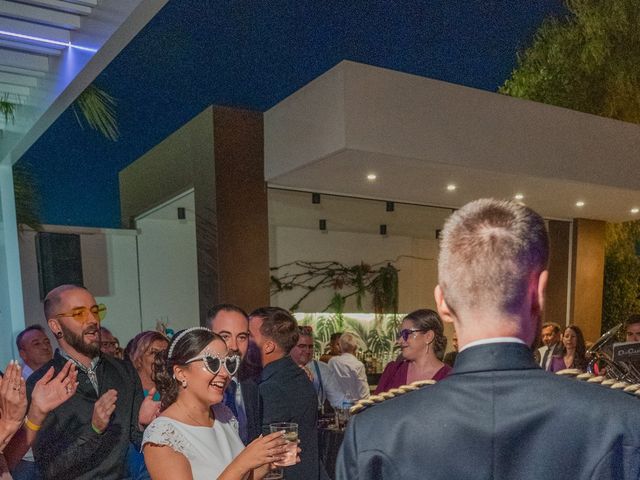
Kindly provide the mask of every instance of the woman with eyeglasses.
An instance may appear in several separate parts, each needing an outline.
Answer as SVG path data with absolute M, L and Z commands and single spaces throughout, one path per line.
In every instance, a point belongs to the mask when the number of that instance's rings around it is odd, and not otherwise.
M 419 380 L 432 379 L 438 381 L 446 377 L 452 369 L 441 361 L 442 356 L 446 347 L 446 339 L 441 319 L 435 311 L 428 309 L 422 309 L 412 312 L 403 318 L 397 338 L 397 342 L 401 351 L 401 358 L 391 362 L 386 366 L 375 391 L 375 395 Z
M 161 395 L 162 413 L 146 428 L 142 444 L 145 462 L 153 480 L 210 479 L 261 479 L 268 472 L 270 463 L 283 461 L 286 450 L 286 441 L 281 431 L 256 439 L 245 448 L 239 436 L 237 421 L 231 412 L 222 402 L 225 388 L 239 367 L 240 359 L 237 355 L 229 355 L 223 338 L 204 327 L 195 327 L 183 331 L 174 336 L 167 351 L 156 356 L 154 367 L 154 380 Z

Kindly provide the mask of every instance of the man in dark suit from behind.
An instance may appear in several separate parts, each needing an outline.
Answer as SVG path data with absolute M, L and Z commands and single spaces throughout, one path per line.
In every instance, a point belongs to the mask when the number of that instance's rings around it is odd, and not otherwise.
M 535 364 L 530 348 L 539 331 L 547 281 L 548 241 L 544 220 L 522 204 L 486 199 L 467 204 L 448 219 L 442 232 L 438 265 L 438 284 L 435 289 L 436 304 L 441 317 L 455 326 L 460 348 L 453 373 L 443 381 L 386 401 L 357 415 L 350 421 L 338 459 L 337 478 L 342 480 L 407 479 L 509 479 L 586 478 L 627 479 L 640 477 L 640 411 L 638 400 L 624 393 L 550 374 Z
M 318 445 L 317 414 L 318 404 L 316 393 L 312 383 L 304 370 L 295 363 L 289 355 L 290 351 L 297 343 L 299 335 L 297 321 L 288 311 L 275 307 L 264 307 L 256 310 L 250 314 L 250 330 L 252 339 L 260 351 L 263 368 L 259 385 L 263 434 L 269 433 L 270 423 L 289 422 L 298 423 L 298 436 L 302 451 L 300 455 L 301 462 L 293 466 L 285 467 L 285 479 L 290 480 L 317 480 L 321 478 Z
M 261 434 L 261 425 L 259 407 L 259 397 L 257 384 L 255 379 L 243 374 L 247 370 L 241 367 L 237 374 L 232 378 L 225 392 L 224 401 L 238 419 L 240 436 L 245 446 Z M 210 329 L 221 336 L 225 340 L 230 354 L 236 354 L 240 356 L 244 364 L 247 360 L 247 354 L 249 346 L 249 320 L 245 311 L 237 305 L 229 304 L 219 304 L 210 308 L 207 314 L 207 322 Z

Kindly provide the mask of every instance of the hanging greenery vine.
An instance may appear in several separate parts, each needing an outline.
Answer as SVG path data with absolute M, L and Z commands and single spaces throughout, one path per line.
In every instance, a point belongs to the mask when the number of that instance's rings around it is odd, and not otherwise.
M 390 260 L 372 265 L 363 262 L 359 264 L 350 266 L 336 261 L 321 261 L 317 262 L 295 261 L 283 265 L 271 268 L 271 295 L 300 288 L 304 291 L 290 308 L 291 311 L 297 311 L 304 300 L 316 291 L 327 288 L 332 288 L 335 292 L 333 298 L 324 311 L 332 311 L 341 316 L 348 298 L 355 297 L 356 306 L 359 311 L 363 311 L 363 301 L 366 296 L 370 296 L 375 313 L 398 313 L 398 270 Z

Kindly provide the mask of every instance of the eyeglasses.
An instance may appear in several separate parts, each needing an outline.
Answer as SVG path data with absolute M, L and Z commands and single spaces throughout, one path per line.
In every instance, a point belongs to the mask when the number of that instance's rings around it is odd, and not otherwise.
M 89 308 L 85 307 L 79 307 L 73 308 L 71 312 L 55 314 L 55 318 L 68 317 L 72 318 L 79 323 L 84 324 L 88 322 L 90 318 L 90 314 L 97 318 L 99 322 L 105 318 L 107 309 L 106 305 L 102 304 L 98 304 Z
M 213 375 L 217 375 L 220 371 L 223 364 L 225 369 L 230 376 L 234 376 L 238 370 L 240 365 L 240 357 L 237 355 L 227 356 L 222 359 L 216 355 L 207 354 L 193 358 L 184 363 L 187 364 L 202 360 L 206 370 Z
M 409 337 L 410 336 L 415 333 L 420 332 L 425 332 L 428 330 L 413 328 L 415 329 L 404 329 L 400 331 L 397 335 L 397 337 L 398 341 L 401 337 L 404 342 L 407 342 Z
M 101 347 L 110 347 L 114 348 L 118 347 L 119 343 L 116 341 L 101 341 Z

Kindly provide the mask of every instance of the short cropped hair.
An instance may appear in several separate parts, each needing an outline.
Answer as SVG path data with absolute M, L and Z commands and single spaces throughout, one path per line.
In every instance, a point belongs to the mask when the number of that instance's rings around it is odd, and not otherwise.
M 625 328 L 633 324 L 635 324 L 640 323 L 640 314 L 634 313 L 635 314 L 631 314 L 627 319 L 625 323 Z
M 23 336 L 30 331 L 32 331 L 36 330 L 45 333 L 44 329 L 41 325 L 37 324 L 36 324 L 29 326 L 23 330 L 17 335 L 16 340 L 16 345 L 18 350 L 22 350 L 23 349 L 21 344 Z
M 561 329 L 560 325 L 554 322 L 545 322 L 544 324 L 543 322 L 542 329 L 544 329 L 550 327 L 554 328 L 553 329 L 553 333 L 556 334 L 560 333 Z
M 221 303 L 215 305 L 208 309 L 206 319 L 207 317 L 207 322 L 210 326 L 213 319 L 217 316 L 219 312 L 223 311 L 230 312 L 235 312 L 240 314 L 248 319 L 247 313 L 240 307 L 234 304 L 226 303 Z
M 357 338 L 353 333 L 345 332 L 340 336 L 339 340 L 339 344 L 342 351 L 349 353 L 355 351 L 358 346 Z
M 263 307 L 253 311 L 249 316 L 250 318 L 257 317 L 262 319 L 262 324 L 259 332 L 264 336 L 274 341 L 285 354 L 289 354 L 292 348 L 296 346 L 299 338 L 299 333 L 297 321 L 289 311 L 278 307 Z
M 54 317 L 56 313 L 55 310 L 57 309 L 61 299 L 62 293 L 67 292 L 65 291 L 80 289 L 89 291 L 83 287 L 78 285 L 69 284 L 65 284 L 57 287 L 51 290 L 46 296 L 44 302 L 44 310 L 45 318 L 48 320 Z
M 445 223 L 441 236 L 438 270 L 439 280 L 446 302 L 454 312 L 458 309 L 491 308 L 506 314 L 516 314 L 525 299 L 529 277 L 533 273 L 539 273 L 546 269 L 549 255 L 549 242 L 545 224 L 541 216 L 529 208 L 519 203 L 489 199 L 480 199 L 466 205 L 451 215 Z

